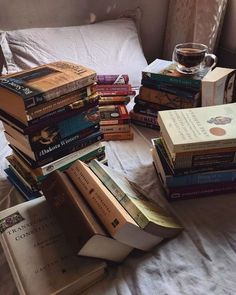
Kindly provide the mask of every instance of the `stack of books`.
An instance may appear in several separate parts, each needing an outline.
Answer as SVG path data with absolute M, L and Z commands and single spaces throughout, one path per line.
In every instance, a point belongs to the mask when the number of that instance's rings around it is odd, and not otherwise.
M 132 123 L 155 129 L 159 129 L 159 125 L 157 121 L 158 114 L 161 110 L 197 107 L 201 105 L 201 81 L 209 69 L 207 68 L 202 72 L 192 75 L 186 75 L 179 73 L 176 69 L 176 64 L 166 60 L 156 59 L 142 71 L 142 79 L 139 93 L 134 100 L 135 104 L 130 113 Z
M 5 130 L 5 135 L 13 152 L 8 158 L 9 168 L 5 170 L 9 178 L 24 195 L 28 200 L 41 195 L 40 184 L 43 178 L 56 169 L 64 169 L 78 158 L 86 162 L 94 158 L 105 159 L 105 146 L 101 143 L 102 135 L 100 128 L 100 119 L 98 105 L 99 96 L 96 91 L 96 72 L 80 65 L 62 61 L 49 64 L 0 78 L 0 114 Z
M 136 93 L 132 89 L 132 87 L 129 83 L 129 79 L 128 75 L 124 74 L 122 75 L 98 75 L 96 89 L 99 96 L 99 102 L 100 120 L 101 130 L 104 136 L 104 140 L 126 140 L 133 139 L 133 133 L 131 127 L 130 121 L 130 117 L 126 106 L 130 99 L 130 95 L 134 95 Z
M 236 103 L 222 105 L 176 110 L 170 110 L 160 111 L 158 117 L 158 122 L 160 126 L 160 137 L 152 139 L 153 145 L 152 153 L 154 164 L 166 194 L 168 200 L 178 200 L 233 192 L 236 190 L 236 108 Z

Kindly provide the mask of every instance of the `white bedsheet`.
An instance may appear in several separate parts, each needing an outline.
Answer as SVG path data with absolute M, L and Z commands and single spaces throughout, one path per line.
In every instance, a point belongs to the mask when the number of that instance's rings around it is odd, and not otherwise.
M 236 285 L 235 281 L 236 273 L 236 198 L 235 194 L 167 203 L 162 196 L 162 191 L 153 166 L 151 156 L 149 151 L 151 146 L 150 138 L 158 136 L 156 131 L 140 127 L 134 127 L 134 141 L 106 142 L 106 151 L 110 166 L 122 171 L 131 179 L 140 184 L 148 193 L 151 199 L 158 200 L 173 211 L 183 223 L 185 230 L 175 238 L 163 243 L 148 253 L 133 251 L 127 259 L 121 264 L 109 264 L 107 277 L 83 293 L 85 295 L 142 295 L 226 295 L 236 295 Z M 11 206 L 21 201 L 21 197 L 5 178 L 3 170 L 6 165 L 4 157 L 10 153 L 1 130 L 0 137 L 1 142 L 0 151 L 1 162 L 0 195 L 0 209 Z M 0 294 L 9 295 L 17 294 L 15 286 L 3 253 L 0 248 Z

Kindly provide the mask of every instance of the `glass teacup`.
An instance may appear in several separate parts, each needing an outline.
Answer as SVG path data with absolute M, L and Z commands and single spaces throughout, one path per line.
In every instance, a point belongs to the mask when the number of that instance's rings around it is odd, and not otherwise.
M 213 54 L 209 54 L 208 52 L 208 48 L 206 45 L 199 43 L 194 43 L 188 42 L 190 43 L 185 43 L 177 44 L 174 49 L 172 59 L 176 64 L 176 68 L 180 73 L 189 74 L 193 74 L 203 70 L 204 68 L 208 67 L 209 69 L 214 67 L 217 61 L 217 57 Z

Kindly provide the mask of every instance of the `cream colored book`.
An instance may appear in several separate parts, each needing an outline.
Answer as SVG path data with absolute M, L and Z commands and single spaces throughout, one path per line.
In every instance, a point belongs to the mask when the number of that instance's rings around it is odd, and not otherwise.
M 236 147 L 236 103 L 235 103 L 220 105 L 195 108 L 170 110 L 160 111 L 158 115 L 158 122 L 162 136 L 166 143 L 170 152 L 175 153 L 189 151 L 206 150 L 217 148 Z
M 82 194 L 97 216 L 107 230 L 113 238 L 132 247 L 147 251 L 151 249 L 162 241 L 164 238 L 156 236 L 145 231 L 141 228 L 138 225 L 125 209 L 122 206 L 119 202 L 105 186 L 89 167 L 81 161 L 77 160 L 66 171 L 67 174 L 78 189 Z
M 170 237 L 174 236 L 182 230 L 182 227 L 175 217 L 168 211 L 154 202 L 148 199 L 144 192 L 138 185 L 134 183 L 129 181 L 125 176 L 111 168 L 107 166 L 102 164 L 96 160 L 92 160 L 88 165 L 109 190 L 124 208 L 137 223 L 144 230 L 160 237 Z
M 25 202 L 0 212 L 0 240 L 7 260 L 14 278 L 19 294 L 24 295 L 43 294 L 41 295 L 57 294 L 64 295 L 77 294 L 103 277 L 106 264 L 103 260 L 98 260 L 94 258 L 78 257 L 68 245 L 62 232 L 44 197 L 40 197 L 31 201 Z
M 203 78 L 202 83 L 201 92 L 202 106 L 221 105 L 219 104 L 230 103 L 235 99 L 236 91 L 236 85 L 235 81 L 236 75 L 236 70 L 230 68 L 216 67 L 215 69 L 207 73 L 207 75 Z

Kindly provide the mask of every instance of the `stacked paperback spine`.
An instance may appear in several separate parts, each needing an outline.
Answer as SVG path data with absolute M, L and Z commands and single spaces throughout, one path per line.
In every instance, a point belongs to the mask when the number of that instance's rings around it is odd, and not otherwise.
M 159 112 L 158 118 L 158 122 L 160 126 L 160 137 L 152 140 L 153 144 L 152 154 L 154 163 L 158 174 L 167 196 L 168 200 L 178 200 L 234 192 L 236 189 L 236 131 L 236 102 L 231 104 L 176 110 L 167 110 Z
M 127 109 L 126 105 L 130 100 L 130 95 L 135 94 L 129 81 L 128 75 L 124 74 L 122 75 L 97 75 L 97 82 L 96 89 L 99 96 L 99 101 L 100 121 L 101 131 L 103 132 L 104 140 L 126 140 L 133 139 L 133 133 L 131 127 L 130 120 L 130 116 Z
M 142 71 L 142 79 L 139 93 L 134 100 L 135 104 L 130 113 L 132 123 L 155 129 L 159 129 L 159 125 L 157 119 L 159 111 L 171 109 L 190 108 L 200 106 L 201 102 L 201 81 L 206 72 L 200 74 L 188 75 L 181 74 L 177 72 L 175 64 L 169 61 L 156 59 Z
M 56 169 L 65 169 L 75 160 L 80 159 L 87 162 L 94 158 L 105 160 L 105 146 L 101 143 L 102 137 L 98 104 L 99 97 L 96 91 L 96 72 L 85 67 L 67 62 L 60 61 L 4 77 L 0 81 L 0 115 L 3 122 L 6 137 L 13 152 L 8 158 L 9 168 L 5 170 L 9 178 L 28 200 L 41 195 L 40 186 L 42 180 L 50 173 Z

